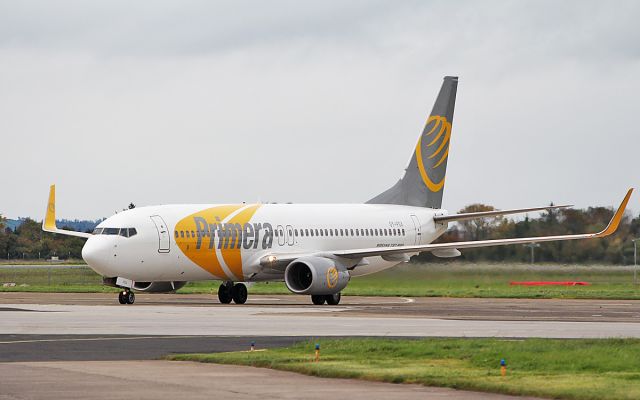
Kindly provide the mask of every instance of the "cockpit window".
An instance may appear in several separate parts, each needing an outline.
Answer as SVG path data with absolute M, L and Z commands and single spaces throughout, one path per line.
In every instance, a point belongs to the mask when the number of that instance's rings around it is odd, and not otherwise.
M 94 235 L 119 235 L 125 237 L 131 237 L 137 234 L 137 230 L 134 228 L 96 228 L 93 232 Z

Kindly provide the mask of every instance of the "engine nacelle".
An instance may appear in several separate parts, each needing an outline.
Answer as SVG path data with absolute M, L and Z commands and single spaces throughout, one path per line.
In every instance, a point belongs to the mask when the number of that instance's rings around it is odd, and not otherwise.
M 286 268 L 284 276 L 287 288 L 292 292 L 298 294 L 323 295 L 335 294 L 345 288 L 349 281 L 350 277 L 348 272 L 345 268 L 337 266 L 332 260 L 321 257 L 302 257 L 291 262 Z
M 166 293 L 173 292 L 185 286 L 187 282 L 181 281 L 176 281 L 144 282 L 140 282 L 136 281 L 133 286 L 134 290 L 150 293 Z

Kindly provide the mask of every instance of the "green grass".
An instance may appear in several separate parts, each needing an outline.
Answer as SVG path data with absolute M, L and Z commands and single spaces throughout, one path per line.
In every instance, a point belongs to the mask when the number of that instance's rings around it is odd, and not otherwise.
M 0 259 L 0 266 L 5 265 L 87 265 L 83 259 L 68 259 L 56 261 L 54 262 L 42 259 L 10 259 L 8 260 L 4 259 Z
M 568 266 L 548 264 L 532 266 L 525 264 L 511 264 L 467 263 L 456 262 L 444 264 L 406 264 L 372 275 L 353 278 L 343 293 L 347 295 L 386 296 L 475 297 L 498 298 L 588 298 L 611 299 L 640 299 L 640 285 L 633 285 L 633 268 L 620 266 Z M 102 287 L 100 277 L 87 267 L 81 268 L 4 268 L 0 267 L 0 284 L 13 281 L 17 286 L 8 288 L 0 286 L 0 291 L 40 291 L 59 292 L 63 291 L 98 292 L 111 290 Z M 593 285 L 571 287 L 559 286 L 529 287 L 508 285 L 512 281 L 526 281 L 530 280 L 575 281 L 587 281 Z M 182 294 L 202 293 L 216 295 L 220 281 L 191 282 L 177 292 Z M 253 294 L 291 294 L 282 282 L 252 284 L 248 291 Z
M 508 340 L 502 339 L 432 339 L 410 340 L 388 339 L 334 339 L 321 341 L 321 362 L 313 362 L 314 342 L 301 343 L 290 347 L 263 351 L 205 354 L 171 355 L 170 360 L 193 361 L 246 365 L 277 369 L 324 377 L 351 378 L 398 383 L 410 383 L 509 394 L 568 399 L 640 399 L 640 340 L 627 339 L 568 340 L 546 339 Z M 503 358 L 507 360 L 507 377 L 500 376 L 499 360 Z

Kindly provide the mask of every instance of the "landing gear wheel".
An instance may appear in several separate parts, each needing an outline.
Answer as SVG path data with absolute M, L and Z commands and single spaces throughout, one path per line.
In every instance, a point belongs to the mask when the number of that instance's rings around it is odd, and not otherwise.
M 322 295 L 311 295 L 311 299 L 314 305 L 322 305 L 324 304 L 326 300 L 326 296 Z
M 341 299 L 341 293 L 335 293 L 337 294 L 327 295 L 325 296 L 327 304 L 330 305 L 338 305 Z
M 231 303 L 232 299 L 231 291 L 228 285 L 224 283 L 220 285 L 218 292 L 218 296 L 220 303 L 224 304 L 228 304 Z
M 245 285 L 241 283 L 238 283 L 233 286 L 231 290 L 231 295 L 233 299 L 233 301 L 237 304 L 242 304 L 246 303 L 248 295 L 247 289 Z
M 122 290 L 119 294 L 118 299 L 120 304 L 133 304 L 135 301 L 135 295 L 132 291 L 128 290 Z

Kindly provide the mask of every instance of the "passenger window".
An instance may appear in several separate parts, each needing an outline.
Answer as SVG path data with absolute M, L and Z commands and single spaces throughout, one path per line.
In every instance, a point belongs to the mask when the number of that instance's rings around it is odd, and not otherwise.
M 296 229 L 294 229 L 294 232 L 295 236 L 298 236 L 298 230 Z
M 175 238 L 178 238 L 179 234 L 178 231 L 175 231 Z
M 195 237 L 194 233 L 196 232 L 192 231 L 191 232 L 191 237 Z
M 181 238 L 184 238 L 184 231 L 180 231 L 180 234 Z
M 190 235 L 189 231 L 186 231 L 186 237 L 189 238 L 190 236 Z

